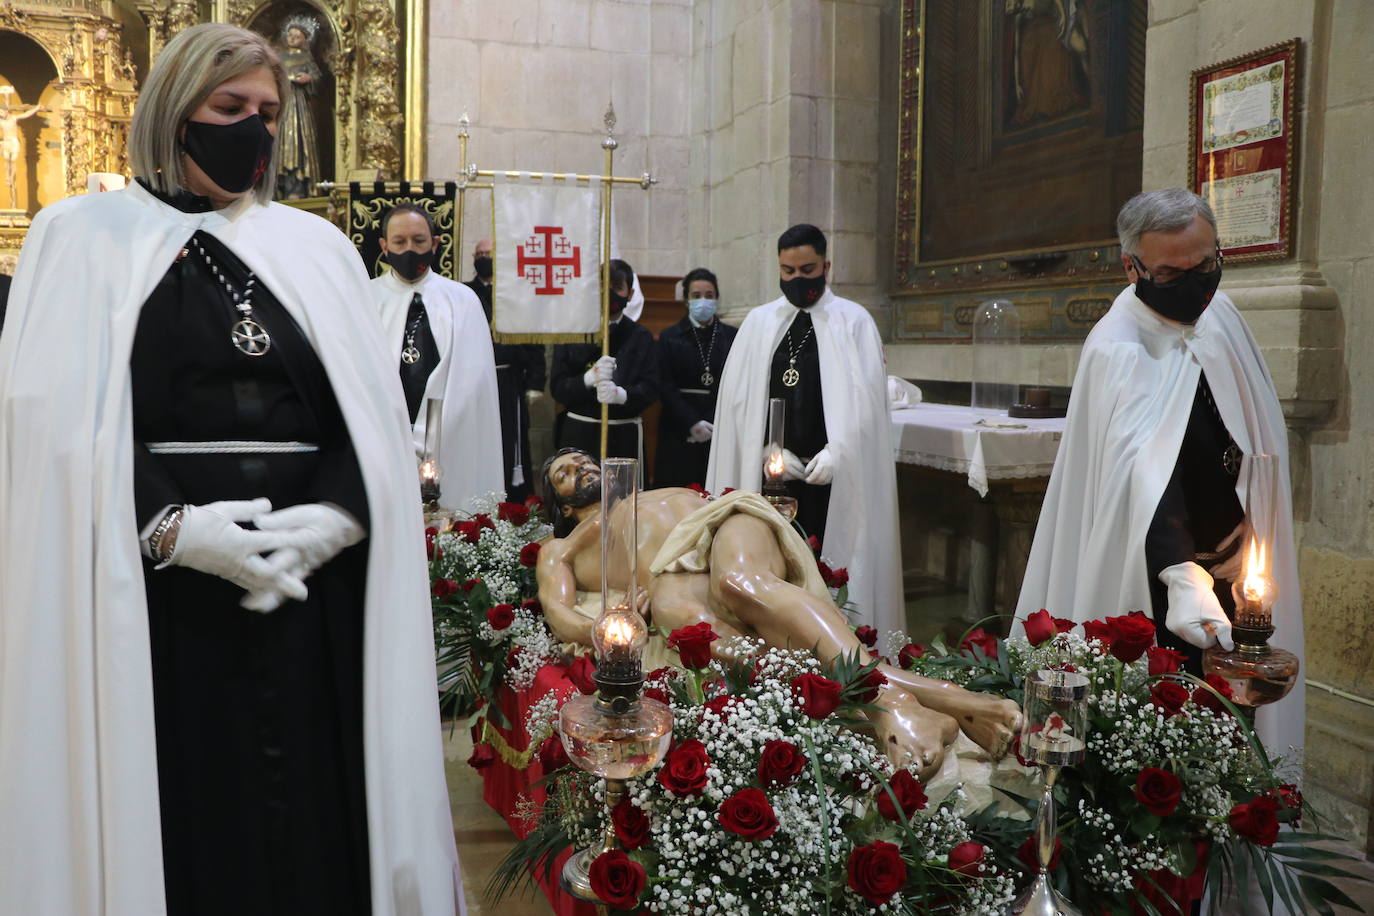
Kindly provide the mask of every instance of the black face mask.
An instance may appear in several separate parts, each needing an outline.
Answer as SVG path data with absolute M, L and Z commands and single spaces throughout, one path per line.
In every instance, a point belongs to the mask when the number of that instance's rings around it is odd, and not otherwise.
M 1162 287 L 1138 274 L 1135 291 L 1138 298 L 1154 311 L 1166 318 L 1185 324 L 1196 322 L 1212 299 L 1218 287 L 1223 270 L 1219 267 L 1210 273 L 1202 274 L 1187 272 L 1177 281 Z
M 784 280 L 780 279 L 779 286 L 783 294 L 790 303 L 798 308 L 808 308 L 816 303 L 822 295 L 826 286 L 826 278 L 823 273 L 814 277 L 803 277 L 799 276 Z
M 477 277 L 484 280 L 491 279 L 493 266 L 492 258 L 488 256 L 476 256 L 473 261 L 474 267 Z
M 609 295 L 610 312 L 615 313 L 622 312 L 628 303 L 629 297 L 621 295 L 613 291 Z
M 274 139 L 259 116 L 254 114 L 231 124 L 224 125 L 193 121 L 187 121 L 182 145 L 185 151 L 211 181 L 227 192 L 240 193 L 252 188 L 267 169 L 271 159 Z
M 412 250 L 386 253 L 386 262 L 402 277 L 407 280 L 413 282 L 432 264 L 435 251 L 431 250 L 423 253 Z

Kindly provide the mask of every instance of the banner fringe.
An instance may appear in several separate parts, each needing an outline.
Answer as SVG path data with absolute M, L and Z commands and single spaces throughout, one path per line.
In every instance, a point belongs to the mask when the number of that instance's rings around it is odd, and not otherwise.
M 492 335 L 494 342 L 501 344 L 545 344 L 578 343 L 596 344 L 600 342 L 600 332 L 595 332 L 587 334 L 556 334 L 506 333 L 493 331 Z

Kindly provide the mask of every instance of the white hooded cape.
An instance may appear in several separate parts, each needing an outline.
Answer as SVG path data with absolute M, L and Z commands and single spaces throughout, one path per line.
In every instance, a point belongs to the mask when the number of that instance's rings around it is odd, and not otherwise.
M 1237 308 L 1224 293 L 1218 293 L 1193 327 L 1163 320 L 1135 296 L 1133 285 L 1125 289 L 1086 339 L 1073 386 L 1067 423 L 1042 509 L 1016 611 L 1018 622 L 1040 609 L 1080 622 L 1151 608 L 1144 542 L 1162 494 L 1174 470 L 1201 372 L 1205 372 L 1224 424 L 1243 453 L 1276 455 L 1279 466 L 1272 571 L 1280 593 L 1274 611 L 1275 645 L 1303 656 L 1302 608 L 1294 546 L 1286 428 L 1275 390 L 1259 349 Z M 1278 754 L 1303 745 L 1304 698 L 1301 678 L 1287 698 L 1260 711 L 1258 722 L 1266 744 Z M 1243 507 L 1251 507 L 1243 472 L 1236 490 Z
M 490 333 L 480 301 L 472 289 L 429 271 L 412 285 L 390 271 L 372 281 L 373 295 L 378 306 L 392 366 L 398 366 L 405 336 L 405 320 L 414 293 L 420 292 L 441 359 L 427 381 L 424 399 L 442 398 L 444 402 L 439 461 L 442 470 L 440 503 L 444 508 L 471 511 L 473 498 L 504 491 L 502 445 L 495 365 Z M 417 456 L 423 453 L 426 413 L 423 403 L 414 425 L 414 441 Z
M 418 487 L 401 389 L 393 362 L 385 351 L 362 264 L 344 236 L 323 219 L 276 204 L 261 206 L 249 198 L 214 214 L 181 214 L 133 184 L 123 191 L 72 198 L 43 209 L 35 219 L 19 260 L 0 349 L 0 900 L 5 911 L 35 916 L 155 916 L 165 912 L 148 625 L 134 506 L 130 355 L 140 309 L 193 231 L 203 228 L 235 252 L 287 309 L 315 348 L 327 372 L 350 433 L 368 495 L 370 520 L 364 654 L 364 752 L 373 913 L 379 916 L 448 916 L 463 906 L 444 772 Z
M 871 316 L 861 305 L 838 297 L 828 288 L 811 310 L 819 354 L 828 443 L 835 464 L 824 543 L 825 562 L 849 569 L 849 598 L 857 608 L 859 620 L 883 632 L 905 629 L 897 513 L 896 477 L 887 399 L 885 359 L 881 339 Z M 769 394 L 769 374 L 774 353 L 798 311 L 784 297 L 753 309 L 743 321 L 722 374 L 706 487 L 715 493 L 727 487 L 756 491 L 761 487 Z

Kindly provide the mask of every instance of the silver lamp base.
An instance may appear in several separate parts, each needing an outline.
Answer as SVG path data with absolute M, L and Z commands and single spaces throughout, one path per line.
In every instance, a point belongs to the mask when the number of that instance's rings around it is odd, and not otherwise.
M 1082 916 L 1081 911 L 1074 906 L 1055 890 L 1045 872 L 1038 873 L 1032 883 L 1011 905 L 1007 912 L 1009 916 Z
M 560 883 L 564 891 L 577 899 L 597 904 L 603 903 L 591 888 L 589 874 L 590 865 L 602 851 L 594 845 L 577 852 L 566 860 L 560 876 Z

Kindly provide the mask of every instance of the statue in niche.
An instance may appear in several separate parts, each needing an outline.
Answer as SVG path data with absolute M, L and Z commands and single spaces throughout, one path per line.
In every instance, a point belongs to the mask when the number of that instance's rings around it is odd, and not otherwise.
M 12 86 L 0 86 L 0 157 L 3 161 L 10 209 L 19 209 L 17 178 L 17 166 L 22 150 L 22 141 L 19 131 L 18 122 L 36 114 L 41 110 L 41 106 L 36 104 L 21 112 L 22 104 L 15 106 L 11 104 L 11 100 L 18 102 L 17 94 Z
M 1009 108 L 1011 126 L 1018 128 L 1053 119 L 1086 107 L 1090 98 L 1089 46 L 1081 0 L 1005 0 L 1012 44 L 1012 96 Z
M 313 105 L 316 88 L 323 74 L 311 50 L 319 22 L 306 15 L 295 15 L 286 21 L 281 31 L 283 65 L 290 85 L 290 95 L 282 106 L 277 140 L 281 149 L 281 169 L 278 181 L 278 197 L 288 199 L 296 199 L 309 196 L 322 175 L 315 117 Z

